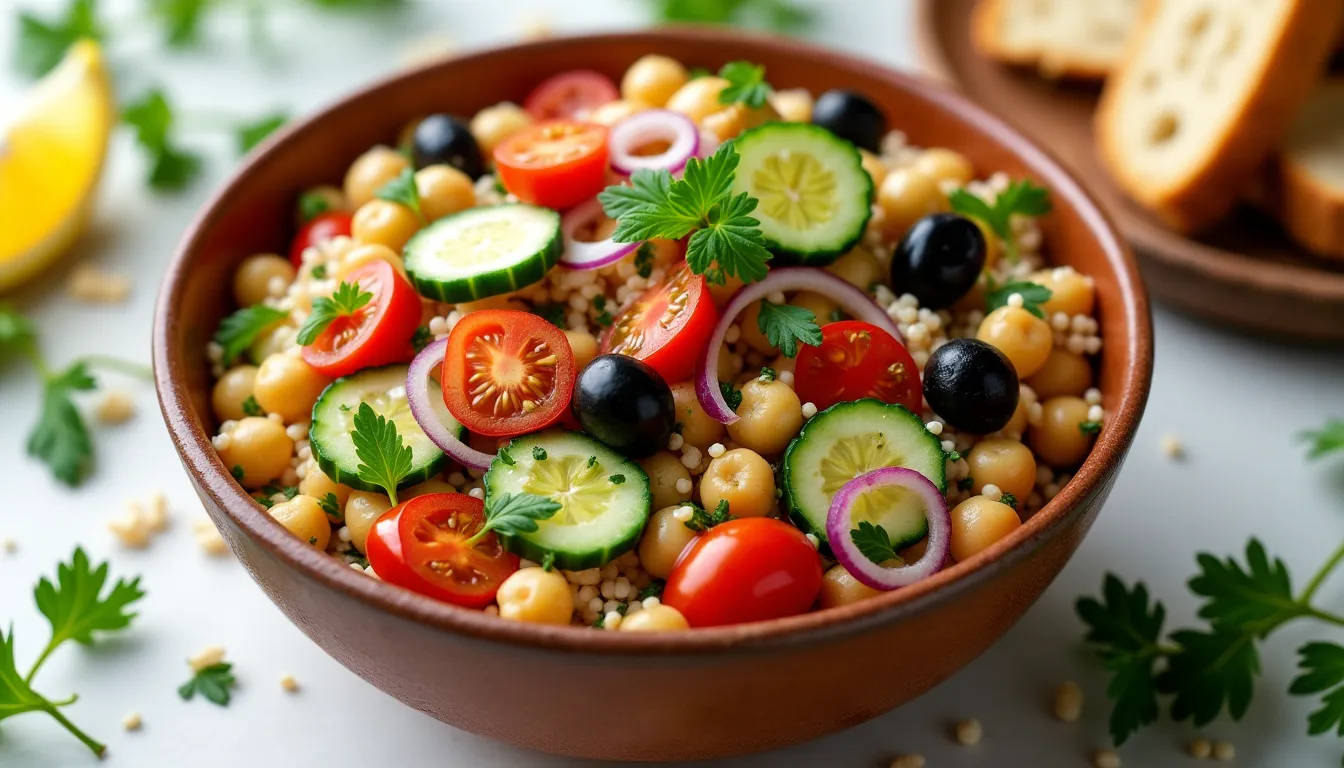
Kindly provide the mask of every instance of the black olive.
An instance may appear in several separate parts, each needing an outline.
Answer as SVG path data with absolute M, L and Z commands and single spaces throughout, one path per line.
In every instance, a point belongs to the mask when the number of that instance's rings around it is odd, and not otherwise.
M 856 93 L 840 90 L 830 90 L 822 94 L 814 104 L 812 123 L 824 128 L 859 147 L 876 153 L 880 151 L 881 143 L 886 131 L 886 119 L 882 112 L 864 97 Z
M 897 245 L 890 264 L 890 273 L 893 290 L 898 294 L 909 293 L 918 298 L 921 306 L 933 310 L 949 307 L 972 289 L 985 265 L 987 246 L 984 234 L 974 222 L 960 215 L 949 213 L 936 213 L 918 220 Z
M 446 164 L 457 168 L 475 180 L 485 174 L 485 165 L 477 143 L 466 122 L 447 114 L 435 114 L 422 119 L 414 129 L 411 141 L 411 152 L 414 166 L 418 169 L 437 164 Z
M 977 339 L 963 338 L 949 341 L 931 355 L 925 368 L 923 383 L 925 399 L 936 414 L 947 424 L 961 431 L 981 435 L 998 431 L 1008 423 L 1017 407 L 1019 396 L 1019 380 L 1013 365 L 1003 353 L 993 346 Z
M 618 354 L 596 356 L 581 372 L 575 384 L 572 405 L 573 413 L 585 432 L 623 454 L 635 458 L 647 457 L 665 448 L 675 426 L 675 406 L 670 387 L 652 367 L 632 357 Z

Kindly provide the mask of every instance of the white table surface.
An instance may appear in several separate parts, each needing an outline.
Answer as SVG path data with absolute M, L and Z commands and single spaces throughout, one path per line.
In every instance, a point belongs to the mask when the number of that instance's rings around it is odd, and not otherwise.
M 31 585 L 77 544 L 113 561 L 115 574 L 142 574 L 149 593 L 133 629 L 90 650 L 65 646 L 44 669 L 37 687 L 53 697 L 81 693 L 67 715 L 110 746 L 107 765 L 146 768 L 390 764 L 402 766 L 573 766 L 579 762 L 530 753 L 453 729 L 393 701 L 339 666 L 285 620 L 232 558 L 207 559 L 194 544 L 190 524 L 203 515 L 164 431 L 150 387 L 128 382 L 141 415 L 123 427 L 96 429 L 98 471 L 79 492 L 62 488 L 21 448 L 38 400 L 37 382 L 23 365 L 0 369 L 0 536 L 16 539 L 18 551 L 0 555 L 0 622 L 15 621 L 21 665 L 45 642 L 46 627 L 31 601 Z M 1344 411 L 1344 354 L 1238 337 L 1158 308 L 1156 376 L 1144 425 L 1106 509 L 1072 563 L 1019 625 L 983 657 L 918 701 L 863 726 L 804 746 L 716 766 L 878 766 L 897 752 L 921 752 L 932 766 L 1083 766 L 1094 748 L 1106 745 L 1104 675 L 1079 644 L 1082 629 L 1071 608 L 1079 593 L 1095 593 L 1106 570 L 1144 579 L 1165 600 L 1174 621 L 1189 620 L 1192 603 L 1185 588 L 1196 548 L 1238 553 L 1250 533 L 1261 537 L 1304 580 L 1344 535 L 1344 465 L 1306 465 L 1293 434 Z M 408 12 L 386 22 L 314 17 L 303 10 L 276 11 L 273 25 L 281 52 L 268 64 L 248 54 L 241 19 L 222 19 L 212 30 L 206 51 L 161 58 L 143 37 L 118 48 L 119 85 L 127 94 L 160 79 L 183 106 L 259 112 L 280 105 L 307 111 L 403 63 L 407 42 L 434 33 L 467 45 L 507 40 L 536 18 L 562 32 L 641 25 L 646 0 L 492 0 L 485 14 L 473 0 L 417 1 Z M 35 317 L 54 363 L 96 350 L 147 361 L 150 323 L 158 280 L 191 214 L 234 163 L 223 141 L 204 140 L 212 155 L 208 176 L 183 195 L 154 196 L 141 185 L 142 164 L 123 131 L 116 139 L 94 227 L 72 256 L 136 277 L 128 305 L 94 308 L 65 298 L 60 277 L 45 278 L 12 299 Z M 1338 766 L 1341 742 L 1304 735 L 1310 703 L 1285 696 L 1296 647 L 1308 634 L 1292 627 L 1269 642 L 1257 696 L 1243 723 L 1214 723 L 1202 735 L 1235 741 L 1239 766 Z M 909 0 L 831 1 L 812 37 L 898 67 L 914 67 Z M 49 718 L 31 713 L 0 724 L 0 767 L 59 768 L 94 764 L 92 757 Z M 225 645 L 242 684 L 228 709 L 177 699 L 176 688 L 188 675 L 183 659 L 210 644 Z M 104 527 L 125 500 L 158 490 L 166 491 L 174 510 L 173 528 L 144 552 L 121 549 Z M 1188 725 L 1161 724 L 1135 738 L 1121 750 L 1127 766 L 1189 766 L 1181 746 L 1195 735 Z M 1047 714 L 1055 685 L 1068 678 L 1080 681 L 1089 701 L 1082 722 L 1065 726 Z M 965 716 L 981 719 L 986 737 L 975 749 L 958 746 L 948 736 L 950 724 Z M 55 6 L 54 0 L 15 0 L 0 11 L 0 57 L 8 63 L 13 46 L 13 5 Z M 0 117 L 10 113 L 24 87 L 7 68 L 0 75 Z M 1165 457 L 1158 442 L 1168 432 L 1181 437 L 1190 455 L 1182 464 Z M 120 721 L 131 710 L 143 714 L 144 730 L 128 734 Z M 297 696 L 282 692 L 277 680 L 289 672 L 303 685 Z M 1344 583 L 1330 583 L 1320 596 L 1329 603 L 1344 600 Z

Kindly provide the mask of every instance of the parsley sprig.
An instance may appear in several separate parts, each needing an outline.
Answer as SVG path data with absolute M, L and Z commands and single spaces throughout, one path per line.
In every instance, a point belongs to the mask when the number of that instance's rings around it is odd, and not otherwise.
M 1309 459 L 1316 459 L 1336 451 L 1344 451 L 1344 420 L 1338 419 L 1330 419 L 1320 430 L 1302 432 L 1301 438 L 1310 444 L 1308 456 Z
M 692 507 L 692 517 L 683 523 L 687 528 L 698 533 L 706 531 L 718 525 L 728 522 L 734 518 L 729 511 L 729 502 L 725 499 L 720 499 L 716 508 L 713 512 L 709 512 L 697 504 L 689 503 L 683 505 Z
M 998 194 L 993 205 L 964 189 L 953 190 L 948 199 L 954 212 L 982 221 L 1003 241 L 1006 253 L 1010 261 L 1017 261 L 1018 255 L 1016 242 L 1011 225 L 1011 216 L 1016 215 L 1036 217 L 1048 214 L 1052 208 L 1048 189 L 1037 185 L 1028 180 L 1018 180 L 1009 184 L 1007 188 Z
M 70 640 L 86 646 L 93 644 L 97 634 L 125 630 L 137 614 L 127 610 L 145 595 L 137 578 L 130 581 L 119 579 L 105 592 L 110 568 L 106 562 L 93 566 L 82 549 L 77 548 L 69 562 L 59 563 L 55 583 L 43 576 L 34 589 L 34 598 L 39 610 L 51 625 L 51 637 L 26 674 L 20 674 L 15 657 L 15 632 L 11 626 L 7 634 L 0 628 L 0 720 L 29 712 L 45 712 L 56 720 L 98 756 L 102 756 L 107 749 L 67 719 L 60 709 L 76 702 L 76 695 L 63 700 L 52 700 L 39 693 L 31 685 L 41 667 L 54 651 Z
M 96 368 L 112 370 L 148 380 L 153 376 L 149 369 L 140 365 L 101 355 L 88 355 L 76 360 L 63 369 L 52 369 L 38 347 L 36 330 L 30 320 L 9 306 L 0 304 L 0 359 L 12 355 L 27 358 L 42 379 L 42 402 L 38 412 L 38 420 L 28 434 L 26 448 L 28 454 L 43 461 L 58 480 L 74 488 L 82 482 L 92 464 L 93 446 L 87 425 L 74 400 L 75 393 L 94 391 L 99 386 L 89 369 Z
M 393 505 L 397 505 L 397 489 L 400 484 L 413 469 L 413 453 L 411 448 L 405 444 L 394 423 L 374 410 L 368 403 L 362 401 L 353 419 L 354 429 L 352 437 L 359 463 L 356 469 L 357 476 L 365 482 L 383 489 Z
M 991 312 L 1008 304 L 1014 294 L 1020 295 L 1023 301 L 1022 308 L 1039 318 L 1045 319 L 1045 314 L 1041 306 L 1052 298 L 1053 292 L 1048 288 L 1036 283 L 1025 281 L 1011 281 L 1000 285 L 992 277 L 987 275 L 987 288 L 986 299 L 987 311 Z
M 755 282 L 765 277 L 771 256 L 759 227 L 760 221 L 749 215 L 758 207 L 758 200 L 745 192 L 733 194 L 732 185 L 740 158 L 730 140 L 707 159 L 692 158 L 688 163 L 682 179 L 674 180 L 668 171 L 642 169 L 631 176 L 631 185 L 608 186 L 599 196 L 606 214 L 619 223 L 612 237 L 616 242 L 631 243 L 657 238 L 677 240 L 690 236 L 685 259 L 693 273 L 705 275 L 712 284 L 723 285 L 729 277 L 738 277 L 744 282 Z
M 231 690 L 236 684 L 236 679 L 232 672 L 232 663 L 220 662 L 196 670 L 192 678 L 178 688 L 178 694 L 185 701 L 191 700 L 198 692 L 207 700 L 221 707 L 227 706 L 231 699 Z
M 780 32 L 797 32 L 807 27 L 813 20 L 813 13 L 808 9 L 788 0 L 654 0 L 656 20 L 666 22 L 679 22 L 757 26 Z
M 514 536 L 538 531 L 538 522 L 553 517 L 561 508 L 560 504 L 548 498 L 529 493 L 505 494 L 491 498 L 485 509 L 486 522 L 467 542 L 468 548 L 492 532 L 507 536 Z
M 400 204 L 411 210 L 420 220 L 424 218 L 422 207 L 414 172 L 411 168 L 407 167 L 397 176 L 391 179 L 384 184 L 375 192 L 375 196 L 380 199 Z
M 764 107 L 774 88 L 765 80 L 765 67 L 748 61 L 734 61 L 726 64 L 719 70 L 719 76 L 730 84 L 719 93 L 719 103 L 726 105 L 741 103 L 754 109 Z
M 855 529 L 850 529 L 850 536 L 851 540 L 865 558 L 876 564 L 881 565 L 892 560 L 901 561 L 887 531 L 880 525 L 876 525 L 868 521 L 860 521 Z
M 261 304 L 257 304 L 237 310 L 222 321 L 213 338 L 223 349 L 222 365 L 231 366 L 241 354 L 249 349 L 261 334 L 271 329 L 282 322 L 289 316 L 287 312 Z
M 309 346 L 336 320 L 353 316 L 372 301 L 374 294 L 360 289 L 358 283 L 341 282 L 331 297 L 318 297 L 312 301 L 312 311 L 299 329 L 296 340 L 300 345 Z
M 774 304 L 767 300 L 761 300 L 757 322 L 758 328 L 767 338 L 770 344 L 780 351 L 783 356 L 793 359 L 798 353 L 798 342 L 813 346 L 819 346 L 822 342 L 822 333 L 814 313 L 806 308 L 783 304 Z

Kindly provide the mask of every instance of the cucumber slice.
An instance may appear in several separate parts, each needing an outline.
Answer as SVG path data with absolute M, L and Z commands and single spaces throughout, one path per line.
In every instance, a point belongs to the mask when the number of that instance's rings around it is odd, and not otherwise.
M 946 457 L 939 439 L 928 431 L 921 419 L 904 407 L 868 398 L 834 405 L 811 418 L 785 451 L 781 479 L 792 520 L 801 528 L 827 543 L 826 520 L 833 495 L 846 483 L 860 475 L 882 467 L 895 466 L 913 469 L 927 477 L 942 492 L 946 491 Z M 852 513 L 855 524 L 863 520 L 882 525 L 897 548 L 914 543 L 927 534 L 927 519 L 922 501 L 914 494 L 899 487 L 872 490 L 862 497 Z
M 559 260 L 563 250 L 560 215 L 553 210 L 525 204 L 506 204 L 471 209 L 437 220 L 413 236 L 403 249 L 406 271 L 424 297 L 450 303 L 466 302 L 511 292 L 540 280 Z
M 872 180 L 862 166 L 862 157 L 853 145 L 818 126 L 800 123 L 770 123 L 743 133 L 734 141 L 740 160 L 733 186 L 734 193 L 747 192 L 761 202 L 752 214 L 760 220 L 762 232 L 770 248 L 788 261 L 811 266 L 825 266 L 855 246 L 861 239 L 871 216 Z
M 384 490 L 360 479 L 357 470 L 361 463 L 357 456 L 352 436 L 354 417 L 361 403 L 367 403 L 378 413 L 394 423 L 405 444 L 412 449 L 412 471 L 398 486 L 405 487 L 418 484 L 436 475 L 446 463 L 445 454 L 423 433 L 411 412 L 404 392 L 409 368 L 404 365 L 391 365 L 366 370 L 338 379 L 328 386 L 314 405 L 309 437 L 314 458 L 324 473 L 333 480 L 358 490 L 380 492 Z M 466 431 L 451 415 L 437 397 L 434 404 L 438 417 L 448 425 L 455 425 L 460 436 Z
M 647 477 L 639 465 L 581 433 L 553 430 L 515 438 L 507 449 L 511 464 L 498 455 L 483 478 L 487 501 L 499 494 L 526 492 L 550 498 L 562 504 L 562 508 L 549 520 L 540 521 L 537 532 L 501 538 L 506 549 L 531 560 L 540 561 L 548 554 L 554 555 L 556 567 L 568 570 L 581 570 L 602 566 L 634 548 L 650 515 L 652 498 Z

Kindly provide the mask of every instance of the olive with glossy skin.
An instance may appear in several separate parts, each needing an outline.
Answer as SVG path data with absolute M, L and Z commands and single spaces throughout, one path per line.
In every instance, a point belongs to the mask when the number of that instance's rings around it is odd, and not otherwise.
M 924 395 L 931 408 L 945 423 L 961 431 L 981 435 L 999 431 L 1009 422 L 1017 406 L 1020 389 L 1017 374 L 1008 358 L 990 344 L 971 338 L 951 340 L 934 352 L 929 359 L 924 371 Z
M 854 92 L 839 90 L 830 90 L 822 94 L 815 103 L 812 116 L 812 123 L 828 130 L 860 148 L 876 153 L 880 152 L 881 143 L 886 131 L 886 119 L 881 110 L 864 97 Z
M 918 298 L 922 307 L 935 310 L 950 306 L 971 290 L 986 264 L 987 245 L 983 232 L 971 219 L 952 213 L 935 213 L 918 220 L 897 245 L 890 264 L 891 285 L 897 294 L 909 293 Z
M 655 370 L 643 362 L 625 355 L 609 354 L 596 357 L 581 372 L 574 386 L 572 411 L 585 432 L 623 454 L 633 458 L 647 457 L 665 448 L 675 426 L 675 406 L 670 387 Z
M 466 122 L 448 114 L 435 114 L 425 118 L 416 125 L 411 137 L 410 148 L 414 166 L 418 169 L 440 164 L 454 166 L 475 180 L 485 173 L 484 161 L 476 140 Z

